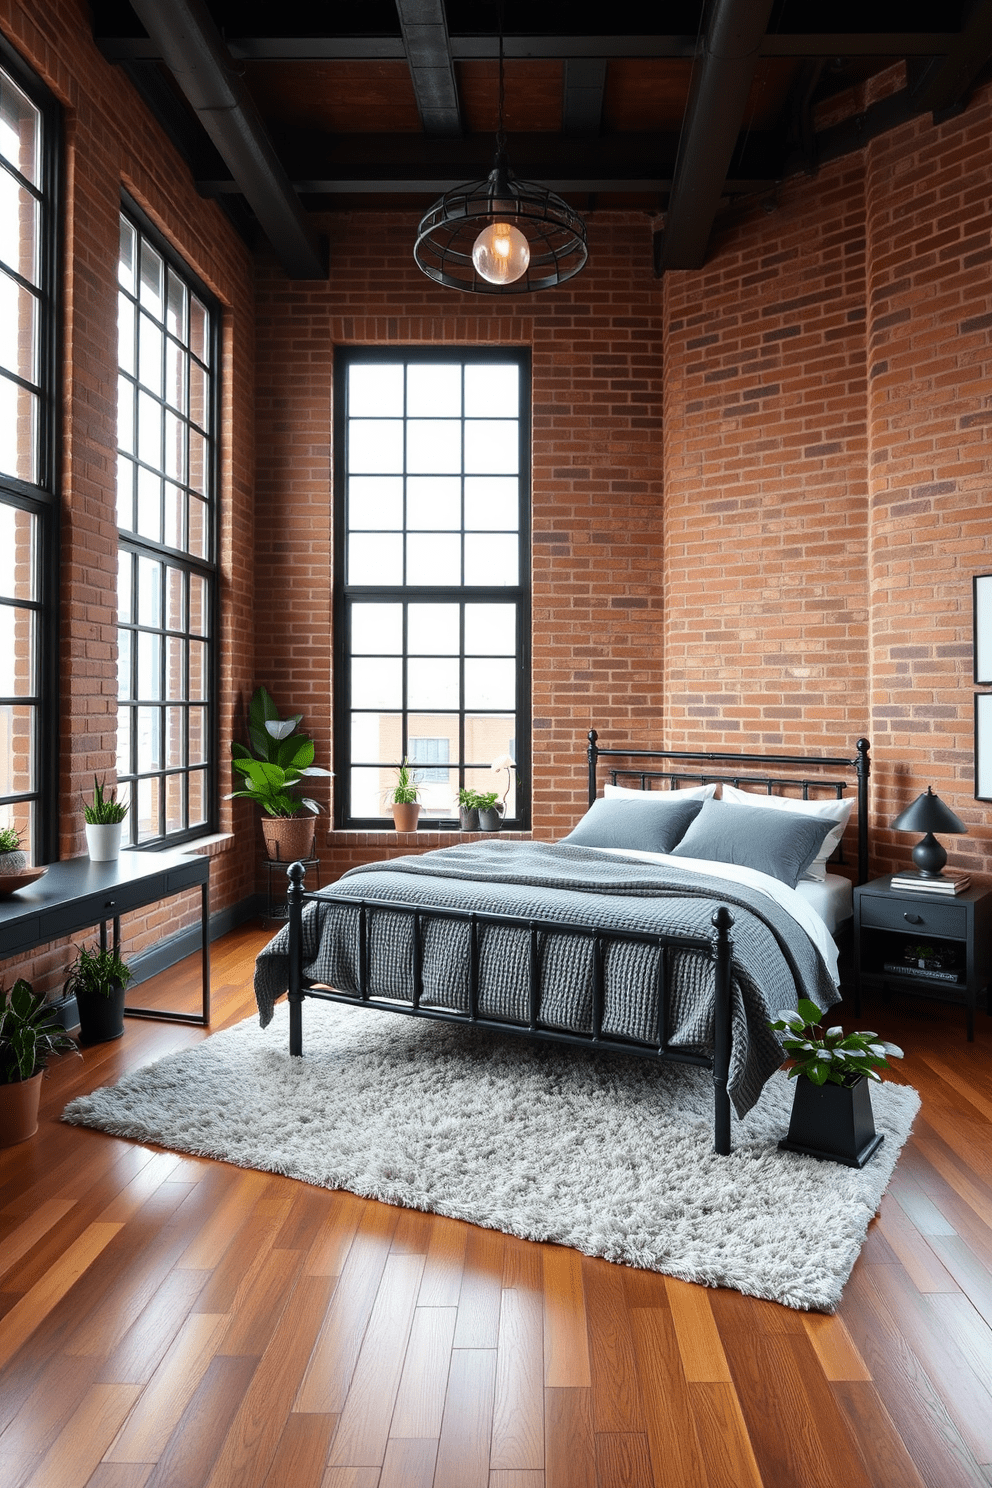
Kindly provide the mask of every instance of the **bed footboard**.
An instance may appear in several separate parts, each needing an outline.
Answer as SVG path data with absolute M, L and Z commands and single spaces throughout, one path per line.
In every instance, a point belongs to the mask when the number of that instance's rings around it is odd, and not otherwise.
M 393 901 L 380 903 L 324 893 L 319 896 L 322 903 L 340 903 L 359 912 L 360 975 L 357 995 L 311 986 L 303 972 L 303 905 L 310 896 L 304 890 L 305 868 L 297 861 L 288 868 L 289 887 L 287 896 L 289 945 L 288 992 L 291 1056 L 303 1056 L 302 1006 L 305 996 L 376 1008 L 440 1021 L 469 1023 L 539 1040 L 712 1067 L 714 1087 L 714 1151 L 723 1156 L 731 1151 L 731 1105 L 728 1087 L 731 1051 L 731 983 L 733 914 L 723 905 L 711 916 L 716 935 L 712 941 L 635 931 L 600 930 L 500 914 L 409 906 Z M 627 940 L 668 950 L 693 949 L 713 956 L 715 976 L 714 1051 L 712 1059 L 670 1048 L 667 1041 L 666 955 L 660 957 L 657 1043 L 644 1047 L 604 1033 L 604 946 L 608 940 Z M 564 930 L 594 938 L 592 1034 L 586 1035 L 541 1026 L 538 1018 L 540 985 L 538 938 L 543 933 L 560 933 Z M 530 934 L 528 1024 L 517 1024 L 479 1013 L 479 928 L 487 924 L 514 927 Z M 469 920 L 468 1012 L 421 1006 L 420 950 L 425 922 L 442 917 Z M 411 916 L 413 933 L 413 983 L 409 1003 L 386 1002 L 369 994 L 366 946 L 367 918 L 377 909 Z

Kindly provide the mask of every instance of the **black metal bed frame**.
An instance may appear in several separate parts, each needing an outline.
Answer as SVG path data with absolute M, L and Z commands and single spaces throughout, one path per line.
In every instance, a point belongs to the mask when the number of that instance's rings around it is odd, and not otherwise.
M 468 1024 L 534 1040 L 673 1061 L 712 1069 L 714 1086 L 714 1149 L 721 1156 L 731 1152 L 731 1115 L 728 1085 L 731 1043 L 732 912 L 722 905 L 712 914 L 713 938 L 586 927 L 548 920 L 484 911 L 459 910 L 305 891 L 305 867 L 299 861 L 288 868 L 290 1055 L 303 1056 L 302 1004 L 306 997 L 360 1006 L 438 1021 Z M 602 1032 L 605 998 L 604 963 L 606 942 L 642 942 L 664 950 L 658 961 L 658 1015 L 656 1039 L 643 1044 Z M 591 1034 L 542 1027 L 539 1018 L 540 972 L 539 938 L 545 934 L 583 935 L 593 941 L 593 1001 Z M 359 912 L 359 992 L 345 993 L 308 982 L 303 973 L 303 905 L 309 899 Z M 670 1048 L 668 1042 L 668 964 L 670 951 L 697 950 L 713 958 L 715 983 L 714 1048 L 712 1056 Z M 868 740 L 859 739 L 855 758 L 599 749 L 596 731 L 590 729 L 588 752 L 590 802 L 595 799 L 599 759 L 610 758 L 708 762 L 721 766 L 748 764 L 854 769 L 857 778 L 859 883 L 867 878 L 867 782 L 870 771 Z M 529 936 L 528 1022 L 515 1022 L 479 1013 L 479 970 L 481 931 L 488 925 L 524 930 Z M 469 922 L 469 1010 L 423 1006 L 422 955 L 425 923 L 441 918 Z M 412 988 L 409 1002 L 371 995 L 369 984 L 369 948 L 372 917 L 378 912 L 412 917 Z M 730 775 L 612 767 L 612 778 L 638 776 L 644 790 L 649 780 L 664 779 L 674 788 L 680 780 L 743 782 L 753 784 L 799 786 L 807 800 L 809 789 L 832 789 L 839 797 L 848 782 L 746 774 L 738 770 Z

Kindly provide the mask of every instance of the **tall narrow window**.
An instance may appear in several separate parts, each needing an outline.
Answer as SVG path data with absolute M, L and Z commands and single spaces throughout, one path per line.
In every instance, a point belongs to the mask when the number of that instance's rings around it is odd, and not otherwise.
M 129 210 L 120 216 L 118 441 L 119 615 L 118 781 L 133 805 L 127 820 L 132 845 L 151 845 L 190 837 L 214 827 L 216 757 L 213 688 L 216 623 L 216 536 L 215 459 L 217 349 L 215 304 L 201 285 L 141 218 Z
M 49 861 L 58 853 L 53 807 L 57 791 L 57 697 L 56 628 L 57 599 L 55 411 L 57 406 L 56 326 L 58 133 L 56 105 L 6 45 L 0 44 L 0 825 L 15 828 L 38 864 Z
M 387 801 L 397 765 L 408 758 L 421 791 L 422 822 L 455 823 L 460 789 L 506 794 L 506 822 L 516 826 L 529 825 L 527 778 L 529 730 L 529 561 L 528 530 L 529 378 L 525 352 L 460 350 L 417 353 L 348 350 L 338 353 L 336 384 L 336 748 L 339 826 L 373 826 L 389 820 Z M 518 769 L 494 775 L 490 765 L 511 754 Z

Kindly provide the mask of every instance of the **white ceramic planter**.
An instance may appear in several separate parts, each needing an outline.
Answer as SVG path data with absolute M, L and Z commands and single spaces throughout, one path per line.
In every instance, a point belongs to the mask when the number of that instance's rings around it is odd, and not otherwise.
M 85 828 L 89 858 L 93 861 L 112 861 L 119 858 L 122 829 L 122 823 L 108 824 L 96 824 L 86 823 Z

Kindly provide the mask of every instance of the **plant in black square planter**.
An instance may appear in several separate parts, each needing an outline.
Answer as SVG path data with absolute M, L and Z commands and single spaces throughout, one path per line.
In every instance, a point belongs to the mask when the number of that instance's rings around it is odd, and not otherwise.
M 796 1011 L 784 1010 L 769 1027 L 788 1036 L 781 1040 L 783 1049 L 792 1063 L 788 1077 L 797 1081 L 788 1135 L 779 1142 L 779 1148 L 861 1168 L 882 1144 L 883 1136 L 875 1132 L 868 1081 L 879 1081 L 878 1068 L 889 1068 L 887 1057 L 903 1057 L 897 1046 L 880 1040 L 875 1032 L 861 1031 L 845 1035 L 840 1025 L 822 1030 L 820 1010 L 811 1002 L 801 998 Z
M 80 1043 L 89 1045 L 111 1041 L 123 1037 L 125 990 L 132 978 L 130 969 L 115 949 L 98 947 L 91 951 L 81 946 L 64 985 L 64 993 L 75 996 L 80 1023 Z

